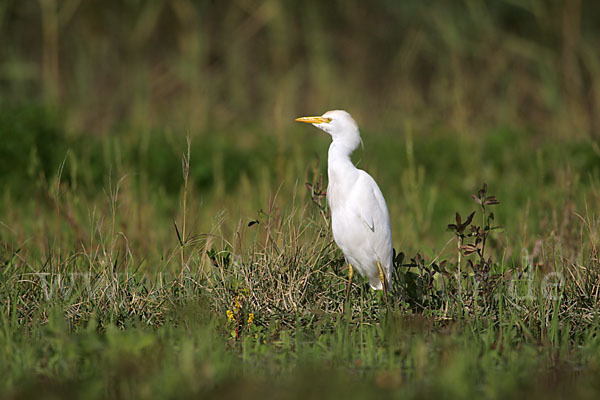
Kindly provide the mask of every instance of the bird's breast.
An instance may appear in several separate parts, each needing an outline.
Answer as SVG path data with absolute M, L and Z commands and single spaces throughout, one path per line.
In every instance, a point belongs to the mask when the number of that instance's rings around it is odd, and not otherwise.
M 341 171 L 329 170 L 329 181 L 327 191 L 327 197 L 329 205 L 332 210 L 336 207 L 339 208 L 343 208 L 353 197 L 353 193 L 357 179 L 357 174 L 352 171 L 339 172 Z

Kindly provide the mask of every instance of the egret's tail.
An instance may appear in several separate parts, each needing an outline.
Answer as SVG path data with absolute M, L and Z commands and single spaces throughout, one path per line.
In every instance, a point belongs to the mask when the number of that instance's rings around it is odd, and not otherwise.
M 369 284 L 372 289 L 377 290 L 384 290 L 383 285 L 379 275 L 378 273 L 376 276 L 369 276 Z M 393 292 L 393 289 L 391 283 L 391 274 L 389 274 L 384 270 L 385 278 L 388 292 Z
M 369 279 L 369 284 L 372 289 L 377 290 L 383 290 L 383 286 L 381 281 L 378 276 L 376 279 Z

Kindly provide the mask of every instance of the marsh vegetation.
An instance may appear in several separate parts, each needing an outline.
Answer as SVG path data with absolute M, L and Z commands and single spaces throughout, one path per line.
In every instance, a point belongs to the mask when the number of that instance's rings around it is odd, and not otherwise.
M 6 1 L 0 8 L 0 103 L 0 396 L 9 398 L 240 397 L 286 398 L 391 396 L 401 398 L 457 397 L 462 398 L 552 397 L 595 398 L 600 390 L 599 292 L 600 184 L 599 128 L 600 100 L 599 7 L 589 1 L 375 2 L 366 9 L 360 1 L 319 2 L 236 1 L 91 2 L 42 0 L 35 2 Z M 294 125 L 294 117 L 324 112 L 332 107 L 349 109 L 359 122 L 364 143 L 352 159 L 377 179 L 389 206 L 396 252 L 392 309 L 388 314 L 381 295 L 357 278 L 352 289 L 352 307 L 344 312 L 346 265 L 331 236 L 325 197 L 328 136 Z

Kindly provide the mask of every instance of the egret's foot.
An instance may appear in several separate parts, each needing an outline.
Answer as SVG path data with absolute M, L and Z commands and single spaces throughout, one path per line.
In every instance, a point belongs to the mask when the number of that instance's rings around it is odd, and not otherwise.
M 378 260 L 377 264 L 379 272 L 379 277 L 382 283 L 383 290 L 384 294 L 384 298 L 388 312 L 390 311 L 390 308 L 387 294 L 388 288 L 388 282 L 384 275 L 382 267 L 379 261 Z
M 348 270 L 348 282 L 347 286 L 345 304 L 348 305 L 349 303 L 349 299 L 351 288 L 353 278 L 354 274 L 351 264 L 348 264 L 349 269 Z

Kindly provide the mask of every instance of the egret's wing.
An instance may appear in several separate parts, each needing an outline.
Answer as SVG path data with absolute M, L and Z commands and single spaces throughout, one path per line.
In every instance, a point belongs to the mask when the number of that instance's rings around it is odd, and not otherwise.
M 357 182 L 360 199 L 356 204 L 358 208 L 357 213 L 362 221 L 372 233 L 384 234 L 388 232 L 390 226 L 388 209 L 383 195 L 373 178 L 365 172 L 361 171 L 360 181 Z
M 357 211 L 363 224 L 369 229 L 369 234 L 366 239 L 387 273 L 389 278 L 390 269 L 392 264 L 393 253 L 391 227 L 389 212 L 385 200 L 381 191 L 372 177 L 365 172 L 361 171 L 360 181 L 357 182 L 360 193 L 360 201 L 356 203 L 359 208 Z
M 359 215 L 361 220 L 367 227 L 371 232 L 375 232 L 375 225 L 374 221 L 372 217 L 372 213 L 367 209 L 365 208 L 361 208 Z

